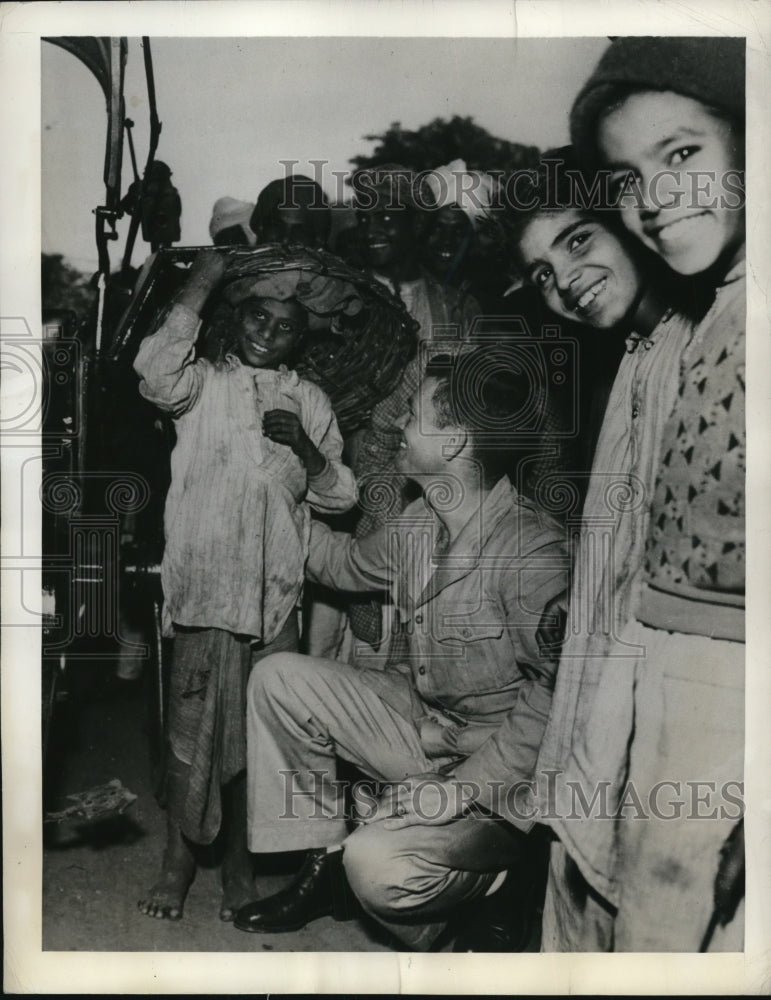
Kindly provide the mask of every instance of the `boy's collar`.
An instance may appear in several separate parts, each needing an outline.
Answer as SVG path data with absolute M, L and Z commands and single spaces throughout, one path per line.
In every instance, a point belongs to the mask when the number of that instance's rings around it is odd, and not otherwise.
M 649 285 L 643 291 L 629 319 L 627 326 L 637 338 L 647 338 L 661 321 L 671 307 L 661 290 Z
M 268 376 L 279 377 L 287 380 L 292 384 L 297 384 L 299 381 L 299 377 L 296 371 L 282 363 L 277 369 L 267 368 L 257 368 L 249 365 L 245 365 L 237 355 L 233 353 L 229 353 L 225 355 L 225 361 L 230 369 L 242 369 L 256 379 L 270 377 Z

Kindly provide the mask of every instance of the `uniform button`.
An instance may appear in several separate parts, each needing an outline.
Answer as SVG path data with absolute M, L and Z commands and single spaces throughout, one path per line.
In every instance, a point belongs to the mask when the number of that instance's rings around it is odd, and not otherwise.
M 426 667 L 423 665 L 421 665 L 418 671 L 420 675 L 425 675 L 426 671 Z
M 639 415 L 639 409 L 636 405 L 634 408 L 633 406 L 632 414 L 633 418 L 637 418 Z
M 472 633 L 470 629 L 468 628 L 464 628 L 461 633 L 465 638 L 471 637 Z
M 419 614 L 415 616 L 415 621 L 418 625 L 423 623 L 423 615 Z

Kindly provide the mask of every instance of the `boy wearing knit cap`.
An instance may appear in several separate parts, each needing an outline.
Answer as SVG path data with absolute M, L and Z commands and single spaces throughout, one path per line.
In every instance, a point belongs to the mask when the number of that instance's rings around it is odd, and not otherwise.
M 544 950 L 687 951 L 741 950 L 743 941 L 743 877 L 742 790 L 744 674 L 744 356 L 745 308 L 743 197 L 744 58 L 742 39 L 638 38 L 615 41 L 575 101 L 571 118 L 573 140 L 587 154 L 612 169 L 624 226 L 679 274 L 701 276 L 714 290 L 714 300 L 682 356 L 674 407 L 663 425 L 643 558 L 635 567 L 628 618 L 605 655 L 592 659 L 562 657 L 550 723 L 540 750 L 539 771 L 559 774 L 545 799 L 539 786 L 541 813 L 556 831 L 544 917 Z M 602 814 L 614 819 L 600 823 L 589 801 L 600 790 Z M 576 788 L 587 808 L 576 809 Z

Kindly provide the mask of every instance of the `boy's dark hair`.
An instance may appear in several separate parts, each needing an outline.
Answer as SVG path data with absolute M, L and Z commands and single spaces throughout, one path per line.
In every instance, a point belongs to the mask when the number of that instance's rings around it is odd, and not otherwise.
M 508 199 L 505 209 L 496 215 L 497 240 L 502 250 L 520 267 L 519 246 L 524 233 L 533 220 L 546 213 L 575 210 L 602 224 L 627 242 L 618 214 L 613 209 L 613 193 L 610 188 L 608 172 L 587 170 L 581 166 L 571 145 L 546 151 L 537 168 L 521 176 L 517 185 L 515 201 Z
M 532 457 L 537 442 L 533 440 L 533 418 L 529 416 L 525 428 L 523 414 L 532 413 L 534 401 L 539 413 L 538 424 L 545 413 L 546 397 L 540 386 L 534 386 L 523 366 L 516 364 L 515 356 L 504 347 L 483 347 L 456 356 L 438 355 L 430 359 L 423 378 L 434 377 L 439 381 L 432 397 L 439 429 L 456 425 L 466 430 L 471 437 L 472 455 L 481 465 L 486 485 L 492 485 L 506 474 L 516 483 L 519 464 Z
M 397 163 L 389 163 L 361 169 L 352 174 L 351 183 L 354 193 L 354 207 L 357 212 L 365 212 L 374 208 L 379 204 L 394 212 L 403 212 L 420 216 L 432 202 L 430 191 L 420 180 L 420 173 Z

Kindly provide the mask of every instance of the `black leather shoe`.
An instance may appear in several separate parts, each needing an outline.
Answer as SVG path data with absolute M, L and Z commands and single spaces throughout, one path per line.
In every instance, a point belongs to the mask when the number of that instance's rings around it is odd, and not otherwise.
M 331 915 L 337 920 L 349 920 L 356 914 L 358 907 L 354 896 L 347 883 L 342 865 L 342 850 L 327 853 L 326 849 L 310 850 L 297 876 L 290 886 L 270 897 L 248 904 L 236 912 L 233 925 L 239 930 L 255 933 L 283 933 L 299 930 L 315 919 Z
M 522 952 L 527 946 L 532 933 L 535 917 L 535 908 L 533 896 L 530 886 L 522 887 L 513 872 L 508 872 L 503 884 L 491 895 L 475 902 L 466 912 L 463 928 L 457 936 L 453 948 L 453 952 L 504 953 Z
M 524 840 L 522 857 L 509 869 L 501 886 L 491 895 L 477 900 L 462 912 L 463 921 L 453 947 L 453 952 L 522 952 L 527 948 L 540 915 L 540 909 L 544 899 L 548 871 L 549 847 L 552 835 L 546 828 L 537 828 Z

